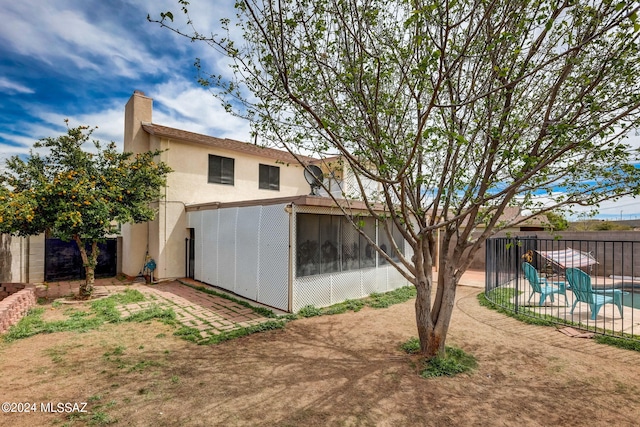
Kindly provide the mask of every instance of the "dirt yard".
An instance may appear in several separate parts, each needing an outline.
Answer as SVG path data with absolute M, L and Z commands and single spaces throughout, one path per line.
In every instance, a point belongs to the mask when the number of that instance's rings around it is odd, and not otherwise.
M 637 426 L 640 421 L 640 354 L 596 344 L 591 340 L 567 337 L 552 328 L 526 325 L 478 306 L 475 288 L 460 287 L 448 341 L 478 358 L 478 370 L 452 378 L 420 379 L 414 359 L 398 350 L 399 344 L 416 335 L 412 301 L 385 309 L 366 308 L 359 312 L 297 320 L 281 330 L 262 333 L 212 346 L 197 346 L 173 336 L 173 328 L 156 322 L 106 325 L 94 332 L 41 335 L 0 345 L 0 402 L 35 402 L 36 413 L 0 413 L 0 426 L 122 425 L 145 426 L 493 426 Z M 43 413 L 41 407 L 66 410 L 57 403 L 79 404 L 74 413 Z

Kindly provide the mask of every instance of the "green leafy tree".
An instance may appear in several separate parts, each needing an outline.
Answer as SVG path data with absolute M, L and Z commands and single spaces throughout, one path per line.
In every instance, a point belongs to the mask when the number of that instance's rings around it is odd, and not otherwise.
M 547 212 L 546 217 L 548 221 L 550 231 L 555 231 L 553 232 L 567 230 L 569 227 L 569 223 L 565 217 L 561 213 L 553 212 Z
M 634 229 L 630 226 L 610 221 L 601 221 L 599 222 L 594 222 L 593 226 L 595 231 L 607 231 L 616 230 L 619 231 L 630 230 Z
M 576 205 L 597 206 L 600 201 L 640 192 L 636 153 L 622 138 L 639 123 L 640 81 L 638 2 L 553 0 L 468 0 L 446 1 L 398 0 L 240 0 L 236 2 L 237 16 L 223 19 L 221 32 L 200 31 L 189 16 L 187 1 L 179 1 L 190 27 L 171 23 L 182 14 L 164 13 L 155 22 L 195 41 L 204 41 L 227 56 L 234 73 L 206 74 L 199 60 L 200 82 L 217 93 L 228 110 L 251 120 L 257 136 L 296 153 L 313 151 L 320 157 L 338 154 L 353 173 L 372 216 L 379 216 L 373 204 L 380 201 L 412 250 L 407 256 L 397 252 L 398 262 L 376 249 L 417 288 L 415 311 L 422 354 L 429 358 L 444 352 L 457 284 L 476 253 L 490 235 L 515 223 L 502 213 L 515 203 L 535 215 Z M 336 199 L 349 219 L 349 199 Z M 382 192 L 366 192 L 367 182 L 375 182 Z M 436 259 L 437 241 L 441 240 L 440 253 Z M 437 281 L 433 267 L 438 258 Z
M 140 222 L 152 220 L 156 212 L 148 205 L 162 196 L 161 190 L 166 183 L 166 176 L 171 170 L 165 163 L 153 161 L 160 152 L 148 152 L 137 154 L 118 152 L 113 142 L 103 149 L 98 141 L 93 141 L 97 153 L 86 152 L 82 147 L 89 140 L 93 130 L 83 126 L 68 129 L 67 134 L 54 138 L 45 138 L 35 143 L 34 147 L 43 150 L 44 154 L 32 151 L 29 157 L 25 160 L 15 156 L 6 161 L 6 171 L 0 174 L 0 232 L 23 236 L 35 235 L 47 231 L 53 236 L 67 241 L 74 240 L 79 248 L 86 274 L 86 281 L 79 289 L 79 297 L 84 299 L 91 296 L 95 279 L 95 269 L 99 252 L 98 243 L 115 231 L 115 223 Z M 86 250 L 85 244 L 90 244 L 90 250 Z

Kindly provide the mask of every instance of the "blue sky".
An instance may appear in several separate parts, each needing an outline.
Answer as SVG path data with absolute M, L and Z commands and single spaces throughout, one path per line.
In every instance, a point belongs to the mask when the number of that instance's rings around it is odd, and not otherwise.
M 59 135 L 65 131 L 64 119 L 68 118 L 72 126 L 80 125 L 99 126 L 93 136 L 106 141 L 122 142 L 124 105 L 134 90 L 140 90 L 154 99 L 154 122 L 196 132 L 246 141 L 250 139 L 247 122 L 228 115 L 210 93 L 197 84 L 193 64 L 196 57 L 201 57 L 208 70 L 223 69 L 223 59 L 213 56 L 213 51 L 204 44 L 194 44 L 146 20 L 147 14 L 157 18 L 162 11 L 173 10 L 177 19 L 182 17 L 176 0 L 114 0 L 110 1 L 90 0 L 0 0 L 0 15 L 4 24 L 0 27 L 0 162 L 14 154 L 26 154 L 34 141 L 44 137 Z M 203 28 L 214 28 L 220 17 L 232 14 L 233 2 L 224 2 L 222 7 L 213 2 L 195 2 L 190 8 Z
M 226 72 L 225 60 L 203 43 L 193 43 L 146 20 L 147 14 L 157 18 L 161 12 L 172 10 L 178 23 L 185 21 L 176 0 L 0 0 L 0 16 L 3 22 L 0 28 L 0 165 L 11 155 L 26 154 L 36 140 L 65 133 L 64 119 L 68 117 L 71 126 L 86 125 L 99 127 L 93 135 L 98 139 L 122 144 L 124 106 L 135 89 L 154 99 L 153 122 L 209 135 L 246 141 L 250 140 L 248 123 L 226 113 L 215 98 L 196 82 L 195 57 L 201 58 L 205 71 Z M 232 1 L 192 1 L 189 10 L 200 30 L 211 31 L 218 27 L 219 18 L 234 15 Z M 640 201 L 624 199 L 618 202 L 602 204 L 600 218 L 640 219 Z

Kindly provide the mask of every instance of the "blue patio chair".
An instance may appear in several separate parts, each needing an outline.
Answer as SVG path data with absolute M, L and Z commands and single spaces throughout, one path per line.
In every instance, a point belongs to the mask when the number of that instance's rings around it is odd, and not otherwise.
M 601 307 L 605 304 L 615 304 L 618 308 L 622 318 L 622 291 L 618 289 L 594 290 L 591 284 L 591 277 L 583 271 L 576 268 L 570 268 L 566 270 L 565 275 L 575 298 L 571 312 L 573 312 L 578 302 L 583 302 L 589 305 L 591 312 L 591 320 L 595 319 Z
M 565 305 L 568 306 L 565 282 L 548 282 L 546 278 L 541 278 L 539 275 L 537 269 L 527 262 L 523 262 L 522 266 L 525 276 L 531 287 L 531 293 L 528 300 L 529 303 L 535 293 L 539 293 L 540 295 L 539 305 L 542 306 L 547 296 L 549 296 L 552 302 L 554 301 L 554 294 L 564 295 L 565 299 Z

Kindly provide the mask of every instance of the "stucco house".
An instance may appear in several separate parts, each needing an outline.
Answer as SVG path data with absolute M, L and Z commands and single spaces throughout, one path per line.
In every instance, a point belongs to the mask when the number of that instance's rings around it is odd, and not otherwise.
M 142 271 L 147 253 L 156 263 L 155 277 L 159 279 L 185 277 L 186 239 L 190 239 L 185 206 L 208 202 L 218 202 L 223 203 L 307 194 L 310 189 L 303 176 L 303 169 L 292 155 L 287 152 L 238 141 L 217 138 L 168 127 L 153 123 L 152 116 L 153 100 L 136 90 L 125 106 L 124 150 L 136 153 L 151 150 L 164 150 L 159 158 L 174 170 L 168 177 L 163 199 L 157 203 L 158 214 L 155 221 L 148 223 L 122 226 L 123 245 L 122 273 L 134 276 Z
M 290 153 L 243 142 L 197 134 L 152 123 L 152 99 L 136 90 L 125 107 L 124 151 L 164 150 L 159 158 L 175 170 L 168 177 L 164 198 L 157 202 L 158 214 L 154 222 L 122 225 L 122 272 L 133 277 L 141 272 L 147 259 L 152 258 L 156 263 L 155 278 L 159 280 L 188 276 L 282 310 L 295 311 L 306 305 L 325 306 L 351 298 L 359 298 L 374 292 L 382 292 L 408 284 L 400 274 L 384 262 L 345 219 L 326 192 L 318 196 L 309 195 L 310 187 L 304 176 L 304 169 Z M 331 174 L 326 181 L 332 193 L 350 192 L 350 178 L 337 158 L 321 161 L 305 156 L 304 164 L 316 164 Z M 364 224 L 367 234 L 383 246 L 387 238 L 373 218 L 365 218 Z M 365 208 L 356 204 L 351 208 L 364 214 Z
M 385 292 L 408 284 L 407 280 L 381 257 L 353 227 L 325 191 L 312 195 L 302 167 L 290 153 L 249 143 L 203 135 L 153 123 L 153 99 L 136 90 L 125 106 L 124 151 L 163 150 L 159 157 L 174 170 L 168 177 L 163 199 L 156 202 L 157 216 L 154 221 L 141 224 L 123 224 L 116 248 L 112 250 L 117 261 L 117 271 L 130 276 L 138 276 L 150 258 L 155 262 L 154 279 L 159 280 L 188 277 L 228 290 L 246 298 L 286 311 L 296 311 L 306 305 L 325 306 L 349 299 L 361 298 L 374 292 Z M 354 175 L 337 157 L 321 160 L 303 157 L 303 163 L 319 166 L 325 174 L 325 185 L 336 198 L 349 196 L 351 211 L 361 216 L 362 231 L 383 249 L 392 247 L 383 224 L 370 216 L 362 203 L 357 202 L 359 191 Z M 48 259 L 44 235 L 26 239 L 2 237 L 0 264 L 5 273 L 0 281 L 25 281 L 36 282 L 44 280 L 44 260 Z M 411 258 L 410 248 L 404 244 L 398 231 L 390 227 L 401 252 Z M 365 182 L 365 191 L 378 191 L 377 183 Z

